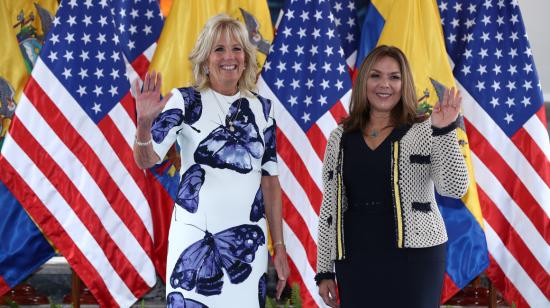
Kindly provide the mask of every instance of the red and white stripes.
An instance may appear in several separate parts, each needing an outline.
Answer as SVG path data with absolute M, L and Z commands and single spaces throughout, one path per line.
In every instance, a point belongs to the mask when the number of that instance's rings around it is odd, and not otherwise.
M 6 138 L 0 162 L 2 179 L 57 247 L 93 293 L 102 306 L 129 306 L 148 291 L 156 282 L 153 241 L 154 229 L 147 193 L 145 173 L 139 170 L 133 161 L 131 146 L 136 127 L 126 109 L 119 104 L 97 126 L 87 115 L 42 61 L 38 59 L 29 82 L 18 106 L 11 132 Z
M 310 307 L 315 305 L 321 307 L 325 306 L 319 295 L 314 279 L 316 273 L 317 235 L 318 216 L 322 199 L 322 163 L 324 156 L 325 147 L 331 131 L 335 128 L 343 116 L 347 115 L 347 108 L 351 94 L 351 90 L 328 112 L 319 119 L 310 129 L 307 133 L 302 130 L 261 77 L 257 83 L 259 92 L 275 104 L 275 116 L 278 128 L 277 135 L 277 144 L 279 176 L 283 192 L 283 212 L 285 241 L 290 260 L 291 272 L 290 283 L 296 283 L 300 286 L 305 306 Z
M 549 141 L 545 125 L 536 114 L 514 136 L 508 137 L 462 86 L 461 88 L 466 127 L 485 224 L 485 231 L 492 264 L 488 270 L 489 277 L 503 293 L 522 300 L 517 306 L 543 307 L 548 304 L 550 297 L 550 184 Z

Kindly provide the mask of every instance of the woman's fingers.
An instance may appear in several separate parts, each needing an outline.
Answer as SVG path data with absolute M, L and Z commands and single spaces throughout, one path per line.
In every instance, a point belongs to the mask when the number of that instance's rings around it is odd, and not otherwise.
M 154 69 L 152 72 L 152 77 L 151 75 L 152 82 L 150 86 L 150 91 L 155 92 L 158 87 L 157 85 L 158 81 L 158 75 L 159 75 Z
M 333 282 L 331 283 L 330 283 L 328 287 L 329 287 L 330 299 L 332 305 L 334 305 L 331 307 L 338 307 L 336 300 L 336 292 L 335 283 Z
M 139 84 L 139 80 L 140 79 L 136 78 L 133 83 L 132 88 L 133 86 L 133 93 L 136 98 L 141 94 L 141 92 Z
M 450 90 L 450 107 L 456 108 L 457 92 L 455 88 L 453 86 Z
M 279 300 L 282 293 L 286 285 L 286 280 L 278 280 L 276 287 L 276 299 Z
M 157 74 L 156 87 L 155 87 L 158 92 L 159 92 L 159 94 L 162 89 L 162 76 L 160 72 L 158 73 Z
M 289 275 L 289 270 L 287 261 L 287 257 L 286 253 L 277 253 L 276 255 L 275 253 L 274 261 L 275 269 L 277 273 L 278 280 L 276 288 L 276 298 L 279 299 L 286 285 L 287 279 Z
M 319 288 L 319 294 L 325 303 L 326 304 L 330 306 L 331 304 L 331 302 L 329 294 L 328 286 L 324 285 L 321 285 Z
M 450 94 L 449 89 L 446 89 L 444 92 L 443 101 L 442 99 L 443 104 L 442 108 L 448 107 L 450 98 Z
M 461 106 L 462 101 L 462 97 L 460 91 L 457 91 L 456 101 L 455 104 L 455 109 L 456 107 L 459 111 Z
M 136 93 L 140 93 L 151 92 L 160 94 L 161 89 L 162 85 L 162 78 L 161 73 L 157 72 L 153 70 L 154 71 L 148 72 L 147 72 L 145 76 L 144 76 L 142 89 L 138 89 L 137 85 L 135 89 Z
M 147 92 L 149 88 L 150 80 L 150 74 L 151 73 L 147 72 L 143 80 L 143 83 L 141 92 Z
M 433 112 L 438 113 L 436 112 L 440 112 L 441 108 L 441 102 L 437 102 L 434 107 L 433 110 Z
M 320 283 L 319 288 L 319 294 L 325 303 L 326 304 L 331 307 L 336 308 L 338 307 L 338 304 L 336 300 L 336 291 L 335 282 L 331 280 L 325 280 Z

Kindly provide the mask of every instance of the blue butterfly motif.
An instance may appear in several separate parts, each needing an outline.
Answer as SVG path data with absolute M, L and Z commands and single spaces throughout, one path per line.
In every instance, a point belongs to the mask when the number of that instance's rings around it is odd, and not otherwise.
M 185 299 L 183 295 L 179 292 L 172 292 L 168 294 L 166 302 L 167 306 L 167 308 L 207 308 L 209 307 L 199 302 L 192 299 Z
M 262 165 L 270 161 L 277 162 L 276 145 L 276 125 L 274 121 L 274 124 L 265 129 L 264 134 L 265 147 L 265 151 L 262 158 Z
M 245 174 L 252 170 L 252 158 L 258 159 L 262 157 L 264 146 L 258 127 L 255 122 L 255 118 L 253 113 L 249 106 L 249 101 L 245 98 L 241 98 L 242 102 L 238 100 L 233 103 L 229 110 L 229 114 L 225 120 L 225 126 L 221 125 L 212 131 L 205 139 L 201 141 L 194 153 L 195 162 L 208 165 L 214 168 L 227 168 Z M 230 130 L 229 123 L 232 118 L 233 122 L 234 131 Z
M 256 93 L 252 92 L 258 99 L 261 102 L 265 119 L 267 122 L 269 115 L 269 114 L 271 107 L 271 100 L 267 99 Z
M 173 288 L 182 288 L 189 291 L 196 288 L 195 292 L 206 296 L 220 294 L 223 284 L 224 269 L 228 276 L 231 283 L 236 284 L 240 283 L 247 279 L 252 270 L 251 264 L 254 260 L 258 247 L 265 244 L 265 237 L 261 228 L 256 225 L 245 224 L 232 227 L 215 234 L 210 233 L 206 229 L 204 238 L 196 242 L 184 250 L 178 259 L 170 277 L 170 283 Z
M 265 307 L 267 288 L 267 273 L 264 273 L 260 278 L 258 284 L 258 292 L 259 306 L 260 308 L 264 308 Z
M 193 164 L 189 169 L 185 171 L 179 184 L 178 191 L 175 202 L 182 207 L 188 211 L 192 213 L 196 212 L 198 208 L 199 198 L 199 193 L 205 179 L 205 172 L 203 168 L 198 164 Z
M 153 140 L 157 143 L 161 143 L 167 135 L 170 130 L 174 127 L 181 125 L 183 121 L 183 114 L 182 110 L 178 109 L 168 109 L 157 116 L 152 125 L 151 132 Z
M 260 186 L 256 194 L 253 202 L 251 208 L 250 215 L 250 219 L 252 222 L 256 222 L 260 220 L 264 215 L 265 214 L 263 197 L 262 191 Z
M 184 123 L 191 125 L 198 121 L 202 113 L 202 103 L 201 96 L 200 92 L 193 87 L 187 87 L 183 88 L 178 88 L 184 100 L 185 110 Z

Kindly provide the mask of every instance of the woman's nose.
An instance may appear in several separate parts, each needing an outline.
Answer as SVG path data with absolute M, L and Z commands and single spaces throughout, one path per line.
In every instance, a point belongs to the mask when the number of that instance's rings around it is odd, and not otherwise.
M 233 53 L 230 51 L 228 51 L 224 53 L 223 56 L 223 57 L 225 60 L 232 59 L 235 57 Z

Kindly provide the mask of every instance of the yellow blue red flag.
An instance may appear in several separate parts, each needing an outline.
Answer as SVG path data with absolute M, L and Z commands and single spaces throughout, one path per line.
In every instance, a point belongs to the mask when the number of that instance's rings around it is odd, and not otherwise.
M 398 47 L 406 54 L 412 69 L 421 111 L 430 113 L 432 107 L 440 98 L 443 88 L 449 88 L 456 85 L 446 51 L 438 8 L 435 0 L 374 0 L 369 4 L 362 34 L 358 63 L 360 63 L 372 48 L 378 45 L 390 45 Z M 442 214 L 444 218 L 449 238 L 447 249 L 447 257 L 445 283 L 441 301 L 444 302 L 487 268 L 489 262 L 482 215 L 478 198 L 468 141 L 463 124 L 458 130 L 459 141 L 470 173 L 470 186 L 466 195 L 460 200 L 440 196 L 436 196 Z
M 188 57 L 195 44 L 199 33 L 209 18 L 220 13 L 224 13 L 240 20 L 245 24 L 251 36 L 253 42 L 258 48 L 258 55 L 257 59 L 260 69 L 269 51 L 269 47 L 273 39 L 273 32 L 271 18 L 266 1 L 238 0 L 192 0 L 188 1 L 174 0 L 172 5 L 151 64 L 151 68 L 162 73 L 163 77 L 162 93 L 166 93 L 172 88 L 193 85 L 192 69 Z
M 5 136 L 10 127 L 11 121 L 15 113 L 16 105 L 44 42 L 44 39 L 50 28 L 57 8 L 57 1 L 53 0 L 29 1 L 13 1 L 1 0 L 0 5 L 0 33 L 2 40 L 0 47 L 0 149 L 3 144 Z M 20 204 L 2 182 L 0 182 L 0 217 L 4 217 L 0 221 L 0 273 L 0 296 L 12 288 L 32 273 L 55 254 L 53 249 Z

